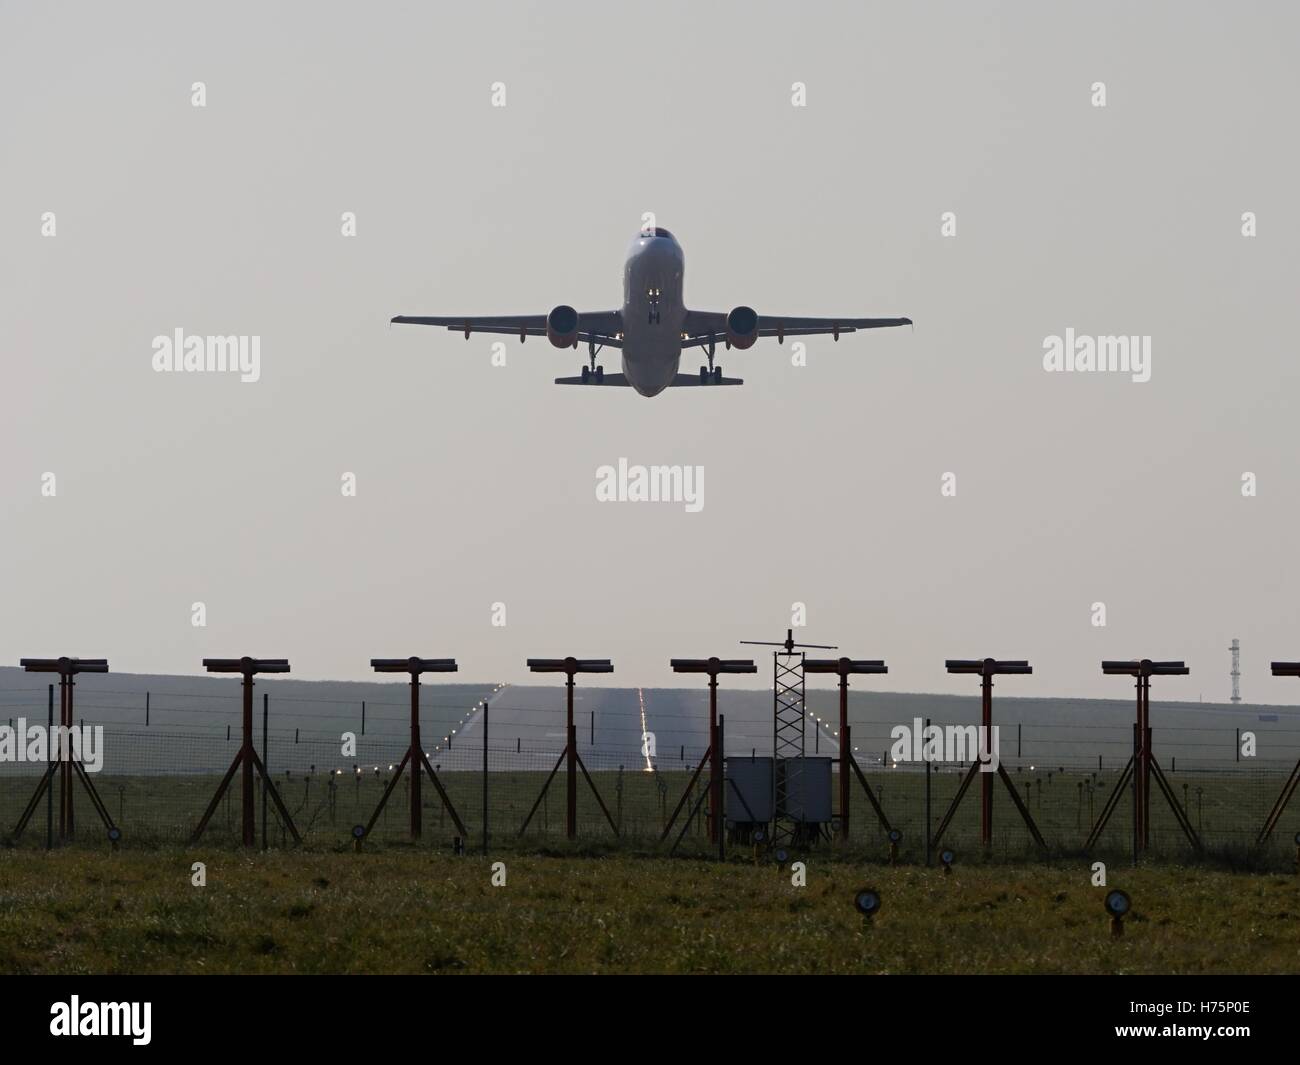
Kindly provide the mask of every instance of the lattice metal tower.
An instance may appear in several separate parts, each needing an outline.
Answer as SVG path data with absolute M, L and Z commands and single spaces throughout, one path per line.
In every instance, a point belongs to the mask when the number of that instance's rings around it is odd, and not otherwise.
M 804 652 L 789 650 L 774 653 L 774 800 L 773 804 L 774 820 L 772 838 L 774 846 L 792 840 L 797 833 L 797 827 L 791 820 L 793 806 L 803 807 L 806 706 L 805 699 Z
M 1230 646 L 1231 656 L 1231 694 L 1230 701 L 1235 704 L 1241 702 L 1239 679 L 1240 679 L 1240 649 L 1239 640 L 1234 638 Z
M 771 843 L 773 847 L 804 838 L 803 813 L 808 801 L 805 792 L 805 727 L 806 723 L 804 653 L 796 648 L 838 649 L 829 645 L 795 644 L 792 629 L 788 629 L 784 643 L 757 641 L 740 641 L 744 644 L 774 646 L 781 649 L 773 652 L 774 670 L 773 816 Z

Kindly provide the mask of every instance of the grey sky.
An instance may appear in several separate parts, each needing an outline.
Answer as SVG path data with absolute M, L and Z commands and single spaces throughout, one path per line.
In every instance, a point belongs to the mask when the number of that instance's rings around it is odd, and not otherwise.
M 933 4 L 20 5 L 0 4 L 0 284 L 5 393 L 0 639 L 6 664 L 28 654 L 106 655 L 118 670 L 195 673 L 204 654 L 288 655 L 300 677 L 363 678 L 370 655 L 457 655 L 467 678 L 522 680 L 527 655 L 612 656 L 617 686 L 665 684 L 671 655 L 741 654 L 737 639 L 780 639 L 795 600 L 808 606 L 807 639 L 890 662 L 880 689 L 968 691 L 941 671 L 945 656 L 1029 657 L 1037 672 L 1016 694 L 1121 697 L 1101 657 L 1186 657 L 1193 676 L 1164 686 L 1163 698 L 1226 697 L 1229 639 L 1240 636 L 1248 699 L 1300 702 L 1300 691 L 1267 677 L 1268 659 L 1300 656 L 1294 544 L 1300 497 L 1295 461 L 1297 160 L 1297 11 L 1291 4 Z M 561 301 L 591 311 L 618 307 L 622 257 L 646 210 L 685 247 L 687 306 L 720 311 L 745 302 L 763 313 L 909 315 L 917 328 L 809 340 L 807 368 L 771 341 L 718 358 L 746 387 L 668 391 L 658 398 L 550 385 L 581 366 L 583 353 L 509 342 L 507 368 L 490 366 L 491 339 L 386 324 L 397 313 L 542 313 Z M 152 372 L 151 340 L 175 330 L 262 336 L 262 380 Z M 1153 379 L 1043 372 L 1042 339 L 1065 331 L 1152 336 Z M 595 468 L 618 461 L 704 465 L 706 507 L 596 502 Z M 340 237 L 341 212 L 357 212 L 358 237 Z M 1259 236 L 1241 237 L 1241 212 L 1257 212 Z M 940 237 L 941 212 L 957 212 L 957 237 Z M 57 212 L 57 238 L 40 236 L 43 211 Z M 1242 472 L 1258 475 L 1258 498 L 1241 497 Z M 191 602 L 207 604 L 207 628 L 190 626 Z M 940 497 L 943 472 L 957 473 L 958 497 Z M 190 106 L 192 82 L 206 82 L 208 107 Z M 1106 82 L 1108 107 L 1090 106 L 1092 82 Z M 1106 602 L 1108 627 L 1090 625 L 1092 602 Z M 357 498 L 339 493 L 344 470 L 358 475 Z M 790 106 L 794 81 L 807 83 L 808 107 Z M 508 626 L 489 625 L 494 601 L 507 604 Z M 40 497 L 44 472 L 57 474 L 57 498 Z M 489 106 L 495 81 L 507 84 L 507 107 Z

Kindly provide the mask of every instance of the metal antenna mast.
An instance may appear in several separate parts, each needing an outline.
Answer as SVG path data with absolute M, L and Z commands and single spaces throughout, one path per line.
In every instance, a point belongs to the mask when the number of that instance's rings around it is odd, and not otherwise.
M 805 698 L 804 652 L 795 648 L 838 649 L 835 645 L 802 644 L 794 642 L 792 629 L 788 629 L 785 641 L 739 641 L 747 645 L 771 646 L 781 648 L 773 653 L 774 673 L 773 806 L 772 845 L 803 839 L 802 811 L 805 806 L 804 794 L 805 721 L 806 717 Z M 792 798 L 801 810 L 798 820 L 791 815 Z
M 1234 638 L 1230 646 L 1232 667 L 1230 675 L 1231 679 L 1231 694 L 1230 701 L 1235 704 L 1241 702 L 1240 689 L 1240 646 L 1238 638 Z

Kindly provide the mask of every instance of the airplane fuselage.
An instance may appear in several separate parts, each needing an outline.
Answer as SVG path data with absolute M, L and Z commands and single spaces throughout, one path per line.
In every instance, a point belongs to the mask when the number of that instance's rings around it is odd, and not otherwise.
M 623 340 L 622 359 L 623 372 L 631 386 L 643 396 L 653 397 L 670 385 L 678 371 L 682 349 L 682 332 L 686 311 L 683 301 L 684 254 L 676 239 L 661 229 L 656 235 L 640 234 L 633 243 L 624 266 L 624 297 L 622 315 Z

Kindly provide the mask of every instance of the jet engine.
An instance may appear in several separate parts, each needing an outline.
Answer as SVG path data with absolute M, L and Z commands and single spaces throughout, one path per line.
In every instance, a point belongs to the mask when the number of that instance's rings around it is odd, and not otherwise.
M 735 307 L 728 315 L 726 320 L 727 340 L 731 347 L 742 350 L 747 349 L 755 343 L 758 335 L 758 316 L 752 308 L 745 306 Z
M 576 347 L 579 324 L 579 314 L 573 307 L 566 305 L 558 305 L 549 313 L 546 320 L 546 334 L 551 344 L 558 348 Z

